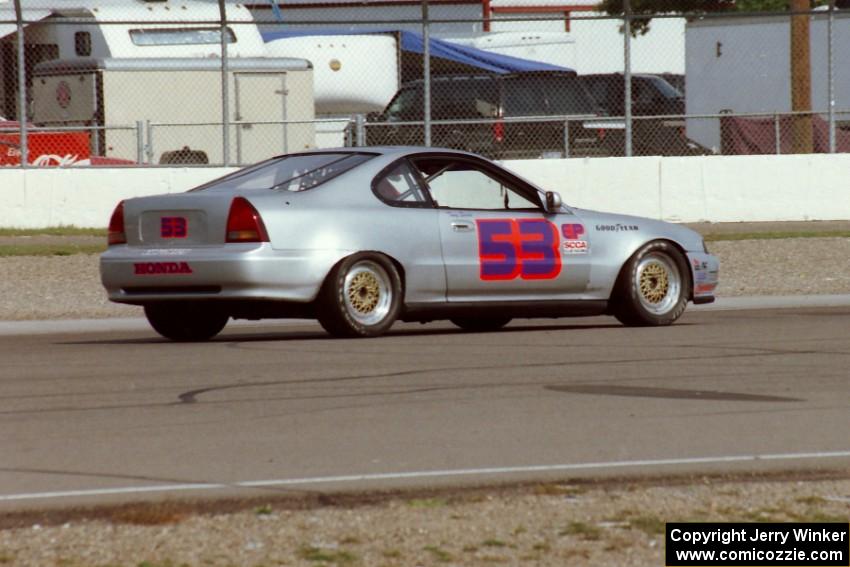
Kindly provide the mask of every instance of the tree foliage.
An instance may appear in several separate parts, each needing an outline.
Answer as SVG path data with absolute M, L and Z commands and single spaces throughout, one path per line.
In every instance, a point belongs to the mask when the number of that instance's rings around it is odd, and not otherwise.
M 789 10 L 789 0 L 631 0 L 630 5 L 632 13 L 635 17 L 632 23 L 632 35 L 644 35 L 649 29 L 650 19 L 657 14 L 668 14 L 697 15 L 715 12 L 735 11 L 742 12 L 780 12 Z M 597 10 L 616 16 L 622 15 L 624 11 L 624 0 L 602 0 L 597 6 Z M 815 6 L 828 4 L 828 0 L 813 0 L 810 5 Z

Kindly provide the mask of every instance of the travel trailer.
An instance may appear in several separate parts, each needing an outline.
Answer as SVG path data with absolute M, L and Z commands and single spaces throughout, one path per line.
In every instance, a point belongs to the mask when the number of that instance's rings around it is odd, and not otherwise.
M 28 107 L 26 116 L 38 127 L 89 127 L 92 155 L 159 163 L 166 161 L 218 163 L 224 156 L 221 128 L 222 118 L 221 60 L 222 28 L 216 22 L 220 16 L 217 3 L 128 0 L 27 0 L 23 13 Z M 237 163 L 256 161 L 273 154 L 315 146 L 310 121 L 314 119 L 312 71 L 309 61 L 268 56 L 265 44 L 249 11 L 241 5 L 227 5 L 228 24 L 224 32 L 228 57 L 229 119 L 231 123 L 230 160 Z M 18 118 L 17 29 L 10 3 L 0 7 L 0 35 L 0 113 L 12 119 Z

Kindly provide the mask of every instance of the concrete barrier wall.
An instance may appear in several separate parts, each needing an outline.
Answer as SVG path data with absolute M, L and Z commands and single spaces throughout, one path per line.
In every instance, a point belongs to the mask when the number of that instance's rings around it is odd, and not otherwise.
M 644 216 L 678 222 L 724 222 L 814 220 L 850 220 L 850 155 L 757 156 L 661 157 L 510 161 L 506 166 L 547 189 L 559 191 L 566 203 L 579 207 Z M 105 227 L 115 205 L 122 199 L 153 194 L 182 192 L 208 180 L 229 173 L 234 168 L 146 168 L 78 169 L 56 169 L 0 170 L 0 228 L 41 228 L 51 226 Z

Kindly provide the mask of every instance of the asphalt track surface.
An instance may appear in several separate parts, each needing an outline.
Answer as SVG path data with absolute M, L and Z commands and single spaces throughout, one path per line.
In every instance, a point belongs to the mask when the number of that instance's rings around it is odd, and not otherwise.
M 752 303 L 689 310 L 676 326 L 652 329 L 627 329 L 608 317 L 514 322 L 501 333 L 462 333 L 446 323 L 397 325 L 389 336 L 370 340 L 332 340 L 314 323 L 229 326 L 216 340 L 203 344 L 171 344 L 137 324 L 72 329 L 48 323 L 19 334 L 4 327 L 0 347 L 0 510 L 165 498 L 206 497 L 556 479 L 608 475 L 620 476 L 693 472 L 850 469 L 850 303 L 846 297 L 823 306 L 747 309 Z

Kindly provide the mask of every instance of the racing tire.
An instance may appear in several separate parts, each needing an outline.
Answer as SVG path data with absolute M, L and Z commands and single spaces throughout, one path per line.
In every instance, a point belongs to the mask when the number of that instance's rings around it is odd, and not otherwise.
M 491 317 L 487 318 L 455 318 L 449 319 L 453 324 L 466 331 L 475 332 L 482 332 L 495 331 L 500 329 L 509 323 L 512 319 L 509 317 Z
M 663 241 L 654 241 L 643 246 L 634 254 L 624 266 L 617 281 L 612 296 L 611 313 L 623 324 L 629 326 L 664 326 L 672 324 L 683 314 L 690 296 L 691 284 L 688 264 L 683 254 L 670 243 Z
M 144 310 L 146 318 L 155 331 L 167 339 L 179 342 L 195 342 L 206 341 L 217 335 L 225 326 L 229 318 L 227 314 L 207 304 L 201 303 L 172 303 L 164 302 L 145 305 Z
M 374 253 L 357 253 L 342 260 L 332 269 L 320 291 L 317 303 L 317 318 L 324 329 L 333 336 L 344 338 L 375 337 L 387 332 L 395 321 L 401 309 L 402 289 L 401 281 L 395 266 L 385 256 Z

